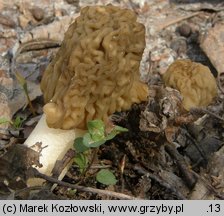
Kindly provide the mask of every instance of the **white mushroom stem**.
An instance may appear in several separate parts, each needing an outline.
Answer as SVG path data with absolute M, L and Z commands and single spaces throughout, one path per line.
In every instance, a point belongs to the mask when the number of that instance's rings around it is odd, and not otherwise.
M 82 136 L 85 132 L 82 130 L 77 129 L 69 130 L 65 130 L 49 128 L 46 122 L 45 116 L 43 113 L 43 115 L 38 123 L 28 138 L 25 142 L 26 146 L 30 147 L 34 145 L 38 142 L 42 142 L 42 147 L 44 147 L 41 152 L 40 159 L 39 157 L 40 163 L 44 166 L 40 168 L 37 168 L 39 172 L 40 172 L 47 175 L 51 175 L 52 170 L 57 160 L 61 160 L 69 149 L 73 147 L 73 145 L 75 138 Z M 41 185 L 44 181 L 44 180 L 36 178 L 33 178 L 28 180 L 28 185 L 31 186 L 37 186 Z M 65 176 L 66 171 L 69 167 L 65 168 L 60 176 L 60 180 L 61 179 Z

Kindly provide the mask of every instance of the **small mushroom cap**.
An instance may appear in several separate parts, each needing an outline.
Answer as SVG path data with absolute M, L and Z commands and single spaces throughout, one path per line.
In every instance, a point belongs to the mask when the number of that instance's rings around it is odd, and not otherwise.
M 49 65 L 44 73 L 41 83 L 41 88 L 43 92 L 45 101 L 44 112 L 46 115 L 46 120 L 49 127 L 65 129 L 71 129 L 76 128 L 85 129 L 87 122 L 92 119 L 101 119 L 106 122 L 109 116 L 116 111 L 120 111 L 129 109 L 133 103 L 139 103 L 147 100 L 148 92 L 148 86 L 140 81 L 139 67 L 145 45 L 145 30 L 144 26 L 136 21 L 136 15 L 131 10 L 125 9 L 121 9 L 111 5 L 106 6 L 98 6 L 86 7 L 81 10 L 81 14 L 69 28 L 65 35 L 62 45 L 52 62 Z
M 165 73 L 164 72 L 163 78 L 165 85 L 176 89 L 180 91 L 180 92 L 183 97 L 183 106 L 186 110 L 190 110 L 190 108 L 204 107 L 210 104 L 214 98 L 217 94 L 217 86 L 216 81 L 209 68 L 199 63 L 193 62 L 189 60 L 177 60 L 171 64 Z

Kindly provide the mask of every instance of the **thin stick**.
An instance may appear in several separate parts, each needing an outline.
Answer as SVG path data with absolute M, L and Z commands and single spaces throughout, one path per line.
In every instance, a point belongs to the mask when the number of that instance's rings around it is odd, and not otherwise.
M 33 173 L 34 176 L 38 178 L 42 178 L 52 183 L 56 184 L 73 189 L 74 189 L 85 192 L 93 193 L 98 194 L 105 195 L 119 199 L 124 200 L 135 200 L 140 199 L 135 197 L 120 193 L 107 190 L 102 190 L 89 187 L 88 187 L 77 185 L 72 184 L 58 180 L 54 178 L 41 173 L 37 170 L 33 168 L 30 168 Z
M 99 148 L 97 148 L 93 150 L 93 153 L 92 158 L 88 166 L 85 170 L 82 176 L 84 177 L 89 170 L 93 163 L 96 158 L 97 154 L 99 150 Z
M 92 170 L 93 169 L 104 169 L 113 167 L 110 165 L 99 165 L 95 164 L 97 165 L 93 165 L 89 168 Z M 73 165 L 74 168 L 79 168 L 79 166 L 77 165 Z
M 174 20 L 169 21 L 163 25 L 157 30 L 160 31 L 168 27 L 184 20 L 191 18 L 200 14 L 202 12 L 198 11 L 200 12 L 196 12 L 182 17 L 177 18 Z
M 171 157 L 172 158 L 173 158 L 177 165 L 179 169 L 182 174 L 183 178 L 184 179 L 187 186 L 191 189 L 193 188 L 196 183 L 197 180 L 188 167 L 184 159 L 178 152 L 174 147 L 171 147 L 168 143 L 165 145 L 165 149 Z
M 28 93 L 25 93 L 28 103 L 30 109 L 33 115 L 36 115 L 36 111 L 33 106 L 32 101 L 31 103 L 30 97 Z
M 189 111 L 191 112 L 195 113 L 193 112 L 207 114 L 223 122 L 224 122 L 224 118 L 223 118 L 216 114 L 204 108 L 193 108 Z

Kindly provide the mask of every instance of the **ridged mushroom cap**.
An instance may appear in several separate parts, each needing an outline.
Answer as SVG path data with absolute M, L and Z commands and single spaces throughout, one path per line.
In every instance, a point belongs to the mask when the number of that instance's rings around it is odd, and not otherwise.
M 204 107 L 210 104 L 214 98 L 217 94 L 217 86 L 216 81 L 209 68 L 200 63 L 193 62 L 190 60 L 177 60 L 171 64 L 165 73 L 164 72 L 163 78 L 165 85 L 176 89 L 180 91 L 180 92 L 183 97 L 183 106 L 186 110 L 190 110 L 190 108 L 199 107 Z
M 62 45 L 53 60 L 49 65 L 44 73 L 41 83 L 41 88 L 43 92 L 45 102 L 44 111 L 46 115 L 46 120 L 49 127 L 65 129 L 79 128 L 84 129 L 88 121 L 94 119 L 100 119 L 106 122 L 109 116 L 116 111 L 120 111 L 129 109 L 133 103 L 139 103 L 147 100 L 148 93 L 148 89 L 147 85 L 140 81 L 139 67 L 145 45 L 145 29 L 143 25 L 137 22 L 135 13 L 130 10 L 109 5 L 107 6 L 91 6 L 83 8 L 80 15 L 69 28 L 65 35 Z

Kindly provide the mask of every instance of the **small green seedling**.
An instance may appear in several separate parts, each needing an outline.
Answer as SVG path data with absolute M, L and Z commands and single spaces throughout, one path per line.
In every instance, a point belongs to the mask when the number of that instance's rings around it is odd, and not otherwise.
M 115 185 L 117 181 L 114 175 L 110 170 L 106 169 L 103 169 L 99 171 L 96 176 L 96 180 L 101 183 L 107 185 Z
M 74 143 L 74 147 L 76 150 L 76 151 L 80 153 L 85 151 L 89 149 L 90 148 L 96 148 L 103 144 L 107 141 L 112 139 L 118 134 L 122 132 L 126 132 L 129 130 L 128 129 L 118 126 L 114 126 L 110 132 L 106 132 L 106 129 L 104 124 L 103 121 L 99 120 L 92 120 L 87 123 L 87 127 L 88 131 L 83 137 L 79 137 L 75 139 Z
M 19 117 L 21 116 L 17 116 L 14 120 L 9 120 L 3 117 L 4 118 L 0 118 L 0 124 L 4 124 L 9 123 L 11 125 L 12 125 L 13 128 L 17 130 L 21 128 L 22 124 L 25 120 L 26 119 Z
M 79 166 L 80 172 L 83 173 L 87 167 L 88 165 L 88 158 L 86 154 L 84 153 L 78 153 L 74 159 L 75 163 Z
M 0 124 L 4 124 L 8 123 L 12 124 L 12 121 L 9 120 L 4 117 L 1 117 L 0 120 Z
M 88 161 L 86 153 L 90 148 L 97 148 L 103 144 L 107 141 L 112 139 L 118 134 L 122 132 L 126 132 L 129 130 L 128 129 L 118 126 L 114 126 L 111 130 L 107 131 L 103 122 L 104 121 L 98 120 L 92 120 L 87 123 L 87 126 L 88 132 L 83 135 L 85 136 L 76 138 L 74 142 L 74 147 L 77 153 L 78 153 L 74 160 L 79 167 L 81 172 L 85 172 L 84 171 L 88 164 Z M 116 184 L 116 179 L 114 175 L 111 171 L 103 169 L 97 173 L 96 180 L 101 183 L 107 185 L 111 185 Z
M 18 72 L 15 72 L 16 79 L 17 79 L 19 83 L 22 87 L 24 91 L 25 95 L 27 99 L 27 101 L 29 105 L 31 111 L 34 116 L 36 113 L 36 112 L 33 106 L 29 96 L 27 82 L 25 78 Z
M 20 129 L 22 125 L 25 120 L 25 118 L 20 118 L 22 117 L 18 116 L 14 119 L 16 120 L 13 120 L 12 126 L 16 129 Z

